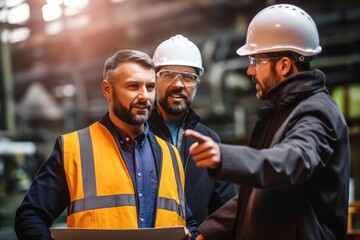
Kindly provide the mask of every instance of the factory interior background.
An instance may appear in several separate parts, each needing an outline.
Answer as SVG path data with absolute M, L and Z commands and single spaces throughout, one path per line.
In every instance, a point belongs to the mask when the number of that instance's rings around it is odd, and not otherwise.
M 47 159 L 58 135 L 81 128 L 101 118 L 108 108 L 101 91 L 102 72 L 105 60 L 120 49 L 135 49 L 146 52 L 151 56 L 160 42 L 176 34 L 182 34 L 194 42 L 201 50 L 205 71 L 192 106 L 202 118 L 202 122 L 217 132 L 225 143 L 246 145 L 255 122 L 257 110 L 263 104 L 255 98 L 255 87 L 246 73 L 248 58 L 237 56 L 235 50 L 244 44 L 248 24 L 257 12 L 269 5 L 279 3 L 289 3 L 299 6 L 312 16 L 318 28 L 323 52 L 312 62 L 312 67 L 321 69 L 327 75 L 327 88 L 341 108 L 350 129 L 351 153 L 351 187 L 349 197 L 350 202 L 360 201 L 360 2 L 356 0 L 298 0 L 290 1 L 262 0 L 81 0 L 0 0 L 0 239 L 16 239 L 13 229 L 14 213 L 38 168 Z M 58 220 L 59 225 L 65 221 L 65 216 Z

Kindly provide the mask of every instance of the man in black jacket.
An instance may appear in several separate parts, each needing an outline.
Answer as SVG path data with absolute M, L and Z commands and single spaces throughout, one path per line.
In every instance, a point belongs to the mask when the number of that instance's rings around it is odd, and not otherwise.
M 310 63 L 321 50 L 316 25 L 308 14 L 298 7 L 287 4 L 278 4 L 266 8 L 257 14 L 249 25 L 246 44 L 236 51 L 241 56 L 249 56 L 250 65 L 246 71 L 256 85 L 257 99 L 270 101 L 270 105 L 261 110 L 248 146 L 238 146 L 219 144 L 195 131 L 187 130 L 184 134 L 197 142 L 191 146 L 190 151 L 198 167 L 207 168 L 213 178 L 238 183 L 240 187 L 238 196 L 218 210 L 198 227 L 201 234 L 197 239 L 214 240 L 234 239 L 239 240 L 261 240 L 265 239 L 288 240 L 332 239 L 346 240 L 348 207 L 350 154 L 348 130 L 344 119 L 338 107 L 326 90 L 324 73 L 317 69 L 310 70 Z
M 201 119 L 190 107 L 200 81 L 199 77 L 203 74 L 202 60 L 200 52 L 197 46 L 182 35 L 176 35 L 162 42 L 157 48 L 153 56 L 153 60 L 156 68 L 157 82 L 157 99 L 154 110 L 149 120 L 150 129 L 157 135 L 176 146 L 179 150 L 184 164 L 185 172 L 185 192 L 187 203 L 192 211 L 195 220 L 200 224 L 209 214 L 213 212 L 233 197 L 236 193 L 234 185 L 232 184 L 211 179 L 208 175 L 206 169 L 197 168 L 189 153 L 189 147 L 194 142 L 190 139 L 183 138 L 183 134 L 186 129 L 193 129 L 211 138 L 216 142 L 220 142 L 219 135 L 198 121 Z

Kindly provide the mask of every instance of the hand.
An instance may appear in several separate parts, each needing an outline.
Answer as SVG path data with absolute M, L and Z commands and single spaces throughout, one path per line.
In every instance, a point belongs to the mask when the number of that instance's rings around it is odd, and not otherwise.
M 184 239 L 185 240 L 191 240 L 192 239 L 191 234 L 187 228 L 185 228 L 185 232 L 186 236 Z
M 206 168 L 214 169 L 220 166 L 221 160 L 221 154 L 220 149 L 218 144 L 209 137 L 203 135 L 195 131 L 188 129 L 184 132 L 185 136 L 190 138 L 194 140 L 195 142 L 190 146 L 189 151 L 196 163 L 196 166 Z
M 204 240 L 203 236 L 201 234 L 197 236 L 196 240 Z

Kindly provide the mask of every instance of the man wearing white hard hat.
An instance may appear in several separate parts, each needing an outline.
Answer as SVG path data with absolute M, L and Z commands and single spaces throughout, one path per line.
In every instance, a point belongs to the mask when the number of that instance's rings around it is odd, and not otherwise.
M 199 226 L 200 235 L 196 239 L 215 240 L 233 239 L 238 240 L 311 240 L 328 239 L 347 240 L 347 228 L 350 154 L 348 130 L 342 114 L 325 87 L 326 77 L 322 71 L 310 68 L 310 63 L 321 51 L 318 32 L 315 23 L 305 11 L 296 6 L 287 4 L 276 4 L 268 7 L 259 12 L 252 20 L 249 26 L 245 45 L 236 50 L 240 56 L 248 56 L 250 62 L 247 72 L 256 86 L 256 95 L 259 100 L 266 100 L 270 104 L 261 109 L 248 146 L 237 146 L 217 143 L 198 132 L 187 130 L 184 135 L 196 141 L 190 148 L 190 152 L 198 167 L 206 168 L 213 178 L 236 183 L 240 186 L 238 196 L 219 209 Z
M 194 219 L 200 224 L 205 218 L 233 197 L 236 193 L 235 188 L 233 184 L 212 179 L 208 174 L 206 169 L 197 168 L 189 153 L 189 146 L 195 142 L 182 136 L 186 129 L 193 129 L 211 138 L 216 142 L 220 142 L 219 135 L 201 123 L 199 115 L 190 107 L 200 83 L 200 77 L 204 72 L 201 55 L 197 46 L 187 38 L 179 34 L 168 39 L 162 42 L 156 49 L 153 56 L 153 60 L 156 68 L 157 84 L 157 98 L 154 110 L 149 120 L 150 129 L 157 135 L 170 142 L 178 148 L 180 152 L 185 170 L 185 193 L 187 202 L 193 214 Z

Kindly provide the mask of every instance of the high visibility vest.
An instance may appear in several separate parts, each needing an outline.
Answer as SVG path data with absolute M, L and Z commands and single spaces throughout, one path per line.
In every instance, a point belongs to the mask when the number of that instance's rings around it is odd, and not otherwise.
M 125 228 L 129 229 L 138 228 L 137 206 L 133 182 L 124 160 L 116 142 L 109 130 L 102 123 L 96 122 L 88 127 L 78 131 L 63 135 L 63 155 L 65 172 L 70 195 L 70 204 L 68 208 L 67 227 L 93 228 Z M 184 173 L 181 158 L 176 148 L 160 138 L 155 136 L 156 140 L 152 147 L 156 146 L 161 148 L 162 154 L 161 169 L 159 175 L 158 195 L 156 201 L 155 222 L 155 227 L 174 226 L 185 226 Z

